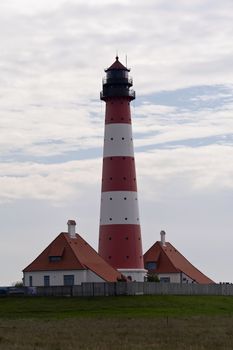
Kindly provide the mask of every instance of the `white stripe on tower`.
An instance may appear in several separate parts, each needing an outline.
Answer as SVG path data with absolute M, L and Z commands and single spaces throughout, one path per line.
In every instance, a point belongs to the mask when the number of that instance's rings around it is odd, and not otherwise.
M 123 225 L 128 224 L 135 225 L 139 225 L 139 214 L 137 196 L 137 192 L 129 191 L 111 191 L 107 192 L 103 192 L 101 199 L 101 204 L 100 225 L 114 225 L 119 224 Z
M 124 156 L 133 157 L 134 157 L 133 142 L 132 133 L 132 129 L 131 124 L 127 124 L 125 123 L 123 124 L 109 124 L 105 125 L 104 146 L 104 157 Z

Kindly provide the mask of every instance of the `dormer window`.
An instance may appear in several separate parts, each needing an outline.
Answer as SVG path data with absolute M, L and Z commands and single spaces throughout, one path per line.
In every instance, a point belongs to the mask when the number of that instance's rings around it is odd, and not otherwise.
M 52 262 L 57 262 L 61 261 L 62 257 L 63 256 L 49 256 L 49 261 Z
M 62 260 L 62 258 L 64 251 L 64 247 L 56 246 L 52 246 L 54 247 L 51 247 L 49 254 L 49 262 L 58 262 Z
M 146 264 L 145 268 L 148 270 L 156 270 L 157 266 L 157 263 L 154 261 L 148 261 L 150 262 L 146 262 Z

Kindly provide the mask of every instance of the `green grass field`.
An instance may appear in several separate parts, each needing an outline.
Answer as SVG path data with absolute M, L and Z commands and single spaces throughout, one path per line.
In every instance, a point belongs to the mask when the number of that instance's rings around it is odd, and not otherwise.
M 4 297 L 0 299 L 0 349 L 8 350 L 19 349 L 42 349 L 50 350 L 97 349 L 101 350 L 130 349 L 198 350 L 233 349 L 233 297 L 183 296 L 125 296 L 120 297 L 71 298 L 13 297 Z

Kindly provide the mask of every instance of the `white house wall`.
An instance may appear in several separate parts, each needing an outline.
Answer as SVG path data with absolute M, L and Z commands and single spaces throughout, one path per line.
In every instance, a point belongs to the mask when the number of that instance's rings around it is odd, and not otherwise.
M 24 275 L 24 285 L 26 286 L 30 286 L 30 276 L 32 276 L 32 286 L 44 286 L 44 276 L 49 276 L 50 282 L 50 286 L 60 286 L 64 285 L 64 275 L 74 275 L 74 284 L 76 285 L 80 285 L 81 283 L 88 282 L 103 282 L 105 281 L 93 272 L 89 270 L 61 270 L 59 271 L 47 271 L 25 272 Z
M 127 277 L 131 276 L 130 277 L 132 281 L 135 281 L 140 282 L 144 282 L 146 277 L 147 271 L 148 270 L 142 269 L 118 269 L 119 273 L 120 272 Z
M 101 276 L 96 275 L 93 271 L 89 270 L 86 270 L 86 281 L 84 282 L 107 282 L 100 277 Z
M 170 283 L 181 283 L 183 284 L 194 283 L 195 281 L 185 274 L 183 273 L 170 273 L 166 274 L 158 274 L 159 279 L 164 278 L 170 278 Z
M 180 283 L 180 273 L 169 273 L 171 274 L 167 273 L 169 274 L 158 274 L 159 279 L 164 278 L 170 278 L 170 283 Z
M 182 274 L 182 284 L 188 283 L 192 283 L 197 282 L 195 281 L 191 278 L 185 274 L 183 272 Z

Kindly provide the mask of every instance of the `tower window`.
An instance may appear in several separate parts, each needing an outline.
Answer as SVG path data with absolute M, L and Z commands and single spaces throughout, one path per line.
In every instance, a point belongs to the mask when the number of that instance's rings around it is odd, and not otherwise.
M 113 137 L 111 137 L 111 140 L 113 140 Z
M 112 221 L 112 218 L 109 218 L 110 221 Z
M 122 140 L 124 140 L 124 137 L 122 137 Z
M 124 197 L 124 200 L 127 200 L 127 197 Z
M 110 240 L 113 238 L 109 237 L 109 241 Z
M 124 219 L 127 220 L 127 218 Z

